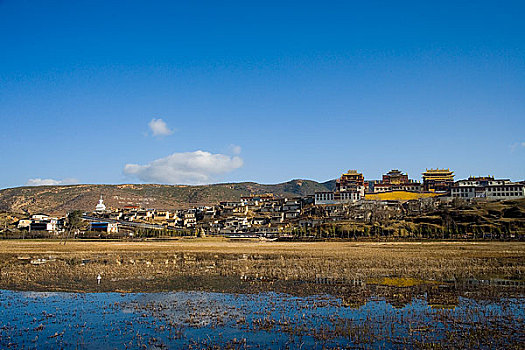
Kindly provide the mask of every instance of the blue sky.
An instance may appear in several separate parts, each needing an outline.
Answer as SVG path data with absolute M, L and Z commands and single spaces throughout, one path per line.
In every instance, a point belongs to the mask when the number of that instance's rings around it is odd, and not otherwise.
M 392 168 L 401 169 L 417 180 L 425 168 L 447 167 L 455 171 L 457 179 L 475 175 L 492 175 L 519 180 L 525 179 L 525 20 L 525 3 L 521 1 L 344 1 L 340 2 L 274 1 L 177 2 L 173 1 L 50 1 L 0 0 L 0 188 L 43 183 L 200 183 L 251 181 L 274 183 L 300 178 L 322 181 L 338 177 L 343 170 L 358 169 L 369 179 L 377 179 Z

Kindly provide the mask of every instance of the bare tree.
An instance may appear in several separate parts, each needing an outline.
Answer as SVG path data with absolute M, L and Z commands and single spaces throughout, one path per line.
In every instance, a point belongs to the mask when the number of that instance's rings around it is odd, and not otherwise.
M 75 210 L 70 212 L 69 212 L 66 218 L 66 225 L 67 227 L 63 243 L 65 245 L 72 231 L 77 230 L 81 227 L 82 223 L 82 212 L 79 210 Z

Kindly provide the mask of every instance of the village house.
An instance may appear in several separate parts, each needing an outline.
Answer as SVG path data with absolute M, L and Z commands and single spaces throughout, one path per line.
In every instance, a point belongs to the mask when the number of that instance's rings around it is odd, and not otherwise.
M 470 177 L 465 180 L 458 180 L 451 189 L 451 198 L 463 198 L 467 199 L 476 198 L 499 199 L 512 199 L 525 197 L 525 185 L 518 183 L 511 182 L 509 179 L 496 179 L 492 176 L 487 176 L 483 177 Z
M 253 201 L 255 202 L 247 202 L 246 205 L 248 212 L 250 212 L 254 213 L 259 212 L 263 204 L 264 203 L 257 201 Z
M 139 220 L 148 221 L 153 219 L 155 210 L 153 209 L 142 209 L 137 211 L 135 216 L 135 220 Z
M 215 207 L 211 206 L 205 206 L 207 207 L 202 207 L 201 211 L 203 220 L 208 221 L 216 217 L 217 213 L 217 211 Z
M 196 210 L 190 210 L 185 213 L 184 214 L 184 221 L 183 225 L 188 228 L 192 227 L 196 227 L 195 226 L 197 222 L 196 217 Z
M 40 214 L 34 214 L 28 219 L 23 219 L 18 221 L 17 227 L 20 229 L 26 229 L 30 231 L 37 231 L 58 232 L 63 226 L 64 222 L 64 218 L 51 217 L 45 214 L 38 213 Z
M 287 211 L 291 211 L 300 210 L 302 206 L 301 199 L 302 198 L 287 198 L 286 197 L 285 202 L 282 207 L 282 211 L 287 212 Z
M 268 218 L 264 217 L 253 217 L 251 221 L 252 225 L 254 225 L 259 226 L 268 224 L 270 220 Z
M 263 204 L 259 210 L 259 213 L 264 214 L 270 214 L 280 212 L 282 211 L 282 205 L 281 201 L 277 200 L 270 200 L 268 201 L 263 203 Z
M 162 220 L 169 220 L 170 218 L 170 211 L 166 210 L 155 210 L 153 214 L 153 219 L 157 221 Z
M 224 228 L 224 219 L 220 219 L 222 220 L 216 220 L 209 222 L 209 232 L 212 233 L 219 233 L 220 230 L 223 226 Z
M 250 222 L 247 217 L 228 217 L 230 218 L 226 218 L 223 222 L 223 225 L 219 228 L 219 232 L 223 234 L 246 232 L 251 226 Z
M 39 221 L 33 221 L 30 223 L 29 230 L 32 231 L 41 231 L 56 232 L 58 231 L 58 227 L 56 218 L 51 219 Z
M 92 231 L 96 232 L 113 233 L 118 233 L 118 223 L 107 222 L 103 222 L 101 221 L 99 222 L 91 222 L 90 225 L 89 230 Z
M 289 210 L 284 212 L 284 220 L 289 220 L 294 219 L 300 216 L 301 212 L 300 210 Z
M 224 216 L 231 215 L 234 213 L 234 208 L 235 210 L 236 206 L 225 206 L 221 205 L 220 208 L 220 215 Z
M 36 222 L 37 221 L 43 221 L 53 219 L 48 216 L 48 215 L 40 213 L 39 214 L 35 214 L 31 215 L 31 220 Z
M 122 218 L 123 214 L 123 213 L 119 211 L 117 211 L 109 213 L 105 216 L 112 220 L 120 220 Z
M 122 213 L 121 220 L 132 222 L 136 219 L 136 212 L 133 212 L 129 213 Z
M 234 207 L 243 205 L 241 201 L 223 201 L 218 204 L 222 207 Z
M 276 213 L 271 216 L 270 221 L 271 224 L 276 224 L 283 223 L 284 221 L 284 213 Z
M 248 212 L 248 206 L 237 206 L 233 208 L 233 213 L 236 214 L 242 214 L 246 215 Z
M 29 229 L 29 227 L 32 221 L 31 219 L 22 219 L 18 221 L 17 226 L 18 229 Z

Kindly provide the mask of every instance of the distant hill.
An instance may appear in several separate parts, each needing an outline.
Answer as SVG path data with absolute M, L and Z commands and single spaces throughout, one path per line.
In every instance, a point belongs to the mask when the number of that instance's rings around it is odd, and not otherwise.
M 100 196 L 104 197 L 104 203 L 109 207 L 118 208 L 127 205 L 139 205 L 146 208 L 154 208 L 171 209 L 205 205 L 214 205 L 220 201 L 237 200 L 242 196 L 254 194 L 272 193 L 279 197 L 289 197 L 310 195 L 317 191 L 332 190 L 335 186 L 335 181 L 329 181 L 322 183 L 310 180 L 292 180 L 284 183 L 267 185 L 250 182 L 193 186 L 146 184 L 97 185 L 36 186 L 11 188 L 0 190 L 0 211 L 7 211 L 15 213 L 33 213 L 42 212 L 52 214 L 63 214 L 70 210 L 77 209 L 87 211 L 93 210 Z
M 324 186 L 327 190 L 331 191 L 335 191 L 336 189 L 336 180 L 334 179 L 335 180 L 331 180 L 321 183 L 320 184 Z

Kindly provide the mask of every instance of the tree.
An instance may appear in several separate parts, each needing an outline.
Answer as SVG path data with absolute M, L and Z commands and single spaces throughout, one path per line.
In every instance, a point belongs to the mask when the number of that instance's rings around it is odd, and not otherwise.
M 67 225 L 66 235 L 64 238 L 64 246 L 66 243 L 68 238 L 73 230 L 79 230 L 82 225 L 82 211 L 78 210 L 74 210 L 74 211 L 69 212 L 66 218 L 66 227 Z

